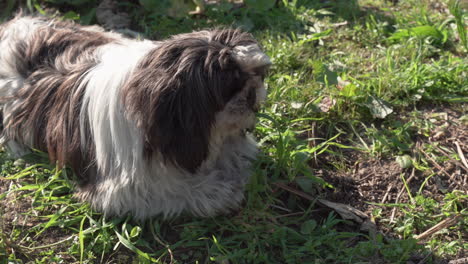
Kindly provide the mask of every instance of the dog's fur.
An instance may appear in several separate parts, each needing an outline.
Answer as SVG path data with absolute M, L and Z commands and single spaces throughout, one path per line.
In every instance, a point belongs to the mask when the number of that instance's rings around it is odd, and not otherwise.
M 243 189 L 251 173 L 250 168 L 257 151 L 256 143 L 247 131 L 255 126 L 255 112 L 266 97 L 263 79 L 270 62 L 251 35 L 236 29 L 220 29 L 181 34 L 160 42 L 127 39 L 118 34 L 104 31 L 99 27 L 84 27 L 72 23 L 38 17 L 19 16 L 0 26 L 0 98 L 4 127 L 2 141 L 8 150 L 18 156 L 25 154 L 31 147 L 46 151 L 52 162 L 72 167 L 78 177 L 77 197 L 89 202 L 97 210 L 109 215 L 121 216 L 129 213 L 139 219 L 161 214 L 166 217 L 175 216 L 185 211 L 198 216 L 212 216 L 238 206 L 243 198 Z

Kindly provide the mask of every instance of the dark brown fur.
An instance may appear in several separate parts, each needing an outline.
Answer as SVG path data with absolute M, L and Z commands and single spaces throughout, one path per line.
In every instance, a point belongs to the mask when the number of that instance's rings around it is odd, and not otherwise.
M 144 132 L 145 142 L 145 153 L 147 157 L 159 152 L 164 159 L 194 173 L 208 156 L 211 129 L 215 120 L 215 116 L 235 94 L 241 90 L 249 77 L 232 58 L 232 48 L 239 45 L 257 44 L 251 35 L 238 30 L 227 29 L 207 32 L 202 32 L 179 35 L 168 41 L 162 42 L 160 46 L 152 51 L 139 66 L 131 81 L 123 90 L 124 104 L 139 128 Z M 248 101 L 253 105 L 255 98 L 251 96 Z
M 81 134 L 79 123 L 79 115 L 84 89 L 79 90 L 82 76 L 97 63 L 91 53 L 98 47 L 113 40 L 98 33 L 85 30 L 81 30 L 69 23 L 59 22 L 53 28 L 41 29 L 37 31 L 30 42 L 23 41 L 17 46 L 18 58 L 25 58 L 17 63 L 17 70 L 25 79 L 24 85 L 14 96 L 19 103 L 15 105 L 14 113 L 8 123 L 4 124 L 8 131 L 20 131 L 20 134 L 11 134 L 6 137 L 23 142 L 31 137 L 34 147 L 47 152 L 52 162 L 58 161 L 59 165 L 69 164 L 85 182 L 85 172 L 89 167 L 89 163 L 92 159 L 92 146 L 88 146 L 87 151 L 82 151 L 80 138 Z

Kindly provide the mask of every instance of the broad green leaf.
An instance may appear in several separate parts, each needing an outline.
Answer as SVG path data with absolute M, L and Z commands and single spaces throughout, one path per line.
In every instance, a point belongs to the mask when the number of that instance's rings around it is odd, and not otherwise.
M 134 238 L 138 236 L 141 232 L 141 228 L 140 226 L 136 226 L 134 227 L 133 227 L 130 233 L 130 238 Z
M 317 81 L 325 84 L 332 85 L 338 84 L 338 76 L 337 72 L 332 71 L 328 68 L 326 64 L 325 64 L 320 61 L 312 61 L 308 63 L 310 63 L 313 69 L 313 73 Z
M 433 26 L 426 25 L 422 26 L 419 26 L 407 29 L 401 29 L 397 31 L 389 37 L 389 40 L 394 41 L 400 42 L 410 37 L 416 37 L 420 39 L 424 39 L 429 38 L 437 44 L 443 44 L 445 39 L 443 33 L 435 27 Z

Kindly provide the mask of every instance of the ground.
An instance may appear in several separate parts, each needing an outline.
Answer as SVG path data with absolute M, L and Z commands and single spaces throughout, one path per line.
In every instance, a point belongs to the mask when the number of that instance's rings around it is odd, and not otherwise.
M 254 169 L 243 206 L 230 214 L 207 219 L 187 216 L 166 220 L 157 217 L 142 223 L 128 217 L 107 219 L 73 198 L 73 174 L 50 164 L 45 153 L 36 153 L 20 159 L 12 159 L 4 152 L 0 152 L 0 263 L 334 263 L 468 263 L 468 186 L 468 100 L 466 20 L 467 1 L 365 1 L 252 1 L 207 1 L 202 12 L 188 14 L 195 7 L 183 1 L 105 1 L 107 5 L 100 5 L 94 0 L 70 1 L 54 0 L 21 2 L 12 0 L 0 4 L 0 18 L 7 19 L 21 4 L 25 11 L 45 13 L 87 24 L 97 23 L 128 35 L 159 39 L 178 33 L 214 26 L 236 26 L 252 32 L 272 59 L 273 65 L 267 79 L 269 99 L 259 116 L 255 133 L 262 150 Z

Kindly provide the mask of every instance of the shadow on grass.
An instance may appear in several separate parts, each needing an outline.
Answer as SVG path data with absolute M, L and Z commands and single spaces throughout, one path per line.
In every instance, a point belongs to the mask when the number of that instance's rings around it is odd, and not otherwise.
M 154 39 L 165 38 L 170 35 L 202 29 L 223 26 L 240 27 L 247 31 L 256 32 L 268 31 L 269 33 L 278 35 L 301 34 L 307 32 L 308 28 L 315 23 L 311 21 L 305 21 L 303 17 L 296 15 L 302 13 L 310 13 L 319 18 L 327 16 L 333 21 L 346 20 L 350 26 L 356 23 L 365 23 L 367 17 L 372 16 L 376 21 L 385 22 L 392 26 L 395 22 L 391 15 L 370 6 L 360 7 L 357 0 L 345 0 L 327 1 L 323 0 L 307 1 L 277 1 L 273 8 L 262 10 L 257 9 L 244 5 L 232 5 L 225 7 L 220 4 L 209 4 L 205 13 L 201 15 L 196 15 L 176 17 L 170 17 L 160 12 L 155 13 L 147 11 L 136 1 L 120 1 L 117 12 L 128 13 L 130 17 L 140 19 L 131 22 L 131 29 L 143 33 L 147 38 Z M 95 11 L 100 2 L 89 0 L 81 4 L 71 5 L 61 1 L 52 1 L 42 8 L 48 13 L 58 11 L 63 15 L 71 11 L 82 17 L 77 21 L 81 22 L 86 15 L 86 21 L 96 24 Z M 26 13 L 39 13 L 25 1 L 10 1 L 0 4 L 0 21 L 10 19 L 20 8 Z M 285 2 L 288 6 L 284 6 Z

